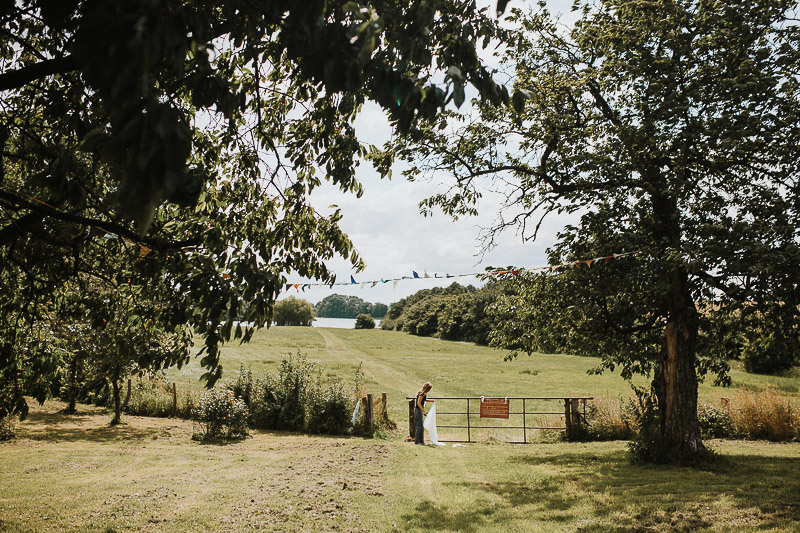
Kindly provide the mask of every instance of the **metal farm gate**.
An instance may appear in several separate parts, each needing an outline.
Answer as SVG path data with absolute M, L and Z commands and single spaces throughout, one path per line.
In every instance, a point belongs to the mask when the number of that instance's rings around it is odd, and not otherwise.
M 482 430 L 522 430 L 522 440 L 508 442 L 518 444 L 528 444 L 529 431 L 546 430 L 565 430 L 567 439 L 576 437 L 580 428 L 586 424 L 586 402 L 594 397 L 430 397 L 437 402 L 437 429 L 441 430 L 466 429 L 466 439 L 439 438 L 439 442 L 476 442 L 473 437 Z M 414 437 L 414 397 L 407 397 L 409 404 L 409 435 Z M 498 420 L 509 419 L 509 425 L 498 423 L 487 425 L 487 419 Z M 448 409 L 439 410 L 439 401 L 448 402 Z M 560 423 L 555 426 L 553 418 L 557 415 Z M 439 423 L 439 417 L 445 418 L 449 423 Z M 465 410 L 458 410 L 457 404 L 461 404 Z M 450 423 L 454 417 L 456 422 L 460 420 L 464 423 Z M 518 422 L 512 422 L 512 415 Z

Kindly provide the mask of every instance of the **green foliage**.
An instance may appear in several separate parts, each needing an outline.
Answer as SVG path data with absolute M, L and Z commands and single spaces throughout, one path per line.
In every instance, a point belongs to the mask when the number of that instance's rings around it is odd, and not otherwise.
M 277 372 L 267 374 L 264 378 L 256 400 L 252 405 L 254 426 L 259 428 L 298 431 L 302 430 L 305 423 L 307 394 L 314 385 L 315 379 L 319 372 L 319 367 L 299 354 L 285 358 L 281 362 Z
M 236 398 L 232 391 L 219 387 L 214 387 L 203 394 L 197 404 L 192 410 L 194 425 L 193 439 L 205 442 L 214 442 L 236 440 L 246 438 L 249 433 L 247 422 L 248 410 L 244 402 L 240 399 Z
M 472 286 L 464 287 L 456 283 L 444 288 L 425 289 L 395 303 L 390 308 L 386 318 L 381 323 L 381 329 L 398 330 L 421 336 L 436 336 L 445 340 L 466 341 L 484 345 L 488 344 L 490 333 L 495 326 L 493 319 L 487 314 L 487 308 L 494 302 L 498 295 L 498 288 L 492 281 L 484 287 L 477 289 Z
M 755 317 L 750 320 L 759 323 L 747 328 L 747 333 L 742 343 L 742 356 L 746 369 L 750 372 L 766 374 L 778 374 L 783 373 L 791 369 L 800 362 L 800 325 L 794 313 L 778 312 Z M 766 326 L 767 320 L 773 323 Z M 782 326 L 776 328 L 776 323 Z
M 362 194 L 354 170 L 366 158 L 387 171 L 393 158 L 359 141 L 352 123 L 367 99 L 383 107 L 397 131 L 407 131 L 415 120 L 435 117 L 450 100 L 461 104 L 468 82 L 486 102 L 509 103 L 509 93 L 478 60 L 478 48 L 507 33 L 474 4 L 422 2 L 401 8 L 391 0 L 298 3 L 290 0 L 261 3 L 168 2 L 160 0 L 74 0 L 62 2 L 24 0 L 2 4 L 0 96 L 0 389 L 13 391 L 14 399 L 1 408 L 25 415 L 27 393 L 41 402 L 52 393 L 52 380 L 58 372 L 62 349 L 51 346 L 47 330 L 62 303 L 61 286 L 80 277 L 114 283 L 134 275 L 139 296 L 163 302 L 170 327 L 189 325 L 203 341 L 201 360 L 209 387 L 221 377 L 220 346 L 229 340 L 248 340 L 256 329 L 270 324 L 274 304 L 290 270 L 308 278 L 333 281 L 325 262 L 339 255 L 358 269 L 364 264 L 341 228 L 339 209 L 324 217 L 312 207 L 308 196 L 325 179 L 346 193 Z M 162 359 L 163 365 L 183 364 L 185 359 Z
M 15 432 L 13 422 L 11 416 L 8 416 L 0 418 L 0 442 L 13 439 L 15 436 Z
M 359 314 L 356 318 L 355 329 L 375 329 L 375 321 L 371 315 L 367 314 Z
M 661 430 L 662 418 L 655 395 L 643 389 L 635 388 L 634 414 L 638 431 L 629 443 L 629 449 L 635 462 L 642 463 L 663 463 L 680 462 L 680 457 L 676 457 L 668 447 L 663 439 Z
M 715 438 L 734 438 L 736 434 L 730 414 L 729 409 L 719 407 L 709 404 L 704 404 L 699 407 L 698 412 L 698 422 L 700 426 L 701 433 L 704 439 Z
M 347 433 L 350 428 L 351 407 L 352 401 L 345 391 L 342 383 L 338 381 L 332 381 L 325 385 L 317 383 L 306 394 L 307 405 L 306 410 L 305 429 L 308 433 L 317 434 L 326 434 L 339 435 Z
M 360 314 L 367 314 L 375 318 L 381 318 L 385 316 L 388 310 L 388 306 L 381 303 L 369 303 L 356 296 L 346 296 L 335 294 L 326 297 L 314 306 L 314 311 L 316 316 L 330 318 L 356 318 Z
M 311 326 L 314 319 L 314 315 L 313 306 L 305 300 L 295 298 L 291 296 L 283 300 L 277 301 L 274 306 L 273 315 L 273 320 L 276 326 Z
M 254 427 L 262 429 L 273 429 L 313 433 L 344 434 L 350 429 L 350 418 L 354 403 L 345 391 L 341 382 L 334 380 L 323 384 L 320 375 L 322 369 L 299 354 L 282 359 L 278 371 L 255 377 L 252 370 L 242 367 L 236 381 L 229 386 L 229 390 L 249 408 L 249 422 Z

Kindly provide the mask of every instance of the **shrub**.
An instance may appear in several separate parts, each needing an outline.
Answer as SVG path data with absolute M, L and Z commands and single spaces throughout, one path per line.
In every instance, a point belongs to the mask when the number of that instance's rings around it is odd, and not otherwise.
M 235 382 L 227 387 L 236 394 L 235 395 L 243 400 L 250 410 L 252 416 L 252 405 L 255 398 L 260 393 L 261 385 L 256 378 L 254 378 L 252 370 L 244 367 L 244 364 L 241 364 L 239 374 Z
M 295 357 L 289 357 L 282 360 L 277 373 L 267 374 L 258 387 L 258 394 L 251 398 L 252 420 L 255 427 L 266 429 L 273 429 L 297 431 L 304 429 L 305 415 L 305 406 L 307 393 L 314 379 L 314 374 L 319 374 L 319 367 L 312 363 L 308 362 L 306 358 L 298 353 Z
M 635 462 L 640 463 L 660 463 L 673 462 L 680 459 L 671 456 L 670 451 L 666 449 L 661 434 L 661 417 L 658 410 L 656 397 L 651 392 L 644 389 L 634 388 L 635 396 L 631 404 L 633 416 L 635 417 L 638 432 L 634 435 L 629 444 L 629 450 Z
M 732 438 L 736 436 L 736 431 L 732 422 L 729 410 L 725 407 L 717 407 L 710 404 L 704 404 L 698 410 L 698 421 L 702 439 L 719 438 Z
M 359 314 L 356 318 L 355 329 L 375 329 L 375 322 L 372 316 L 368 314 Z
M 273 311 L 273 320 L 277 326 L 311 326 L 315 318 L 312 305 L 305 300 L 295 298 L 291 296 L 286 299 L 278 301 L 274 304 Z
M 351 417 L 351 401 L 340 382 L 334 381 L 325 386 L 317 382 L 307 394 L 306 419 L 305 427 L 307 432 L 314 434 L 322 433 L 329 434 L 345 434 L 350 427 Z
M 245 438 L 249 433 L 247 424 L 248 412 L 247 407 L 241 399 L 235 397 L 232 391 L 221 388 L 214 388 L 204 393 L 197 404 L 192 410 L 194 422 L 193 439 L 203 441 L 224 441 Z

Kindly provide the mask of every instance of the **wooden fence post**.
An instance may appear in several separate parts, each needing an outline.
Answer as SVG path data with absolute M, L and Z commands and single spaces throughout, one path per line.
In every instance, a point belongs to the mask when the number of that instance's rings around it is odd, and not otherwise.
M 409 413 L 409 436 L 413 438 L 415 435 L 414 407 L 414 400 L 408 399 Z
M 579 438 L 581 425 L 581 419 L 578 399 L 574 398 L 570 400 L 571 405 L 571 409 L 573 433 L 573 437 Z
M 368 430 L 371 434 L 374 429 L 374 421 L 373 417 L 374 409 L 373 398 L 373 394 L 367 394 L 367 418 Z
M 173 400 L 172 417 L 176 417 L 177 415 L 177 397 L 176 384 L 177 383 L 173 382 L 172 392 L 173 396 Z
M 567 440 L 571 440 L 573 431 L 572 430 L 571 404 L 569 399 L 565 397 L 564 401 L 565 411 L 565 418 L 566 436 Z

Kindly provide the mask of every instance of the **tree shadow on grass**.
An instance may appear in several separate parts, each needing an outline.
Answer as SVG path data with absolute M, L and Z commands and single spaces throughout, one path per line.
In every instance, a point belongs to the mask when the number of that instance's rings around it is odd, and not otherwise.
M 702 469 L 671 466 L 633 465 L 626 453 L 621 451 L 599 455 L 570 453 L 548 456 L 517 455 L 510 460 L 520 465 L 553 467 L 554 475 L 538 481 L 535 486 L 509 481 L 497 483 L 473 483 L 473 489 L 485 491 L 503 499 L 510 507 L 530 506 L 551 511 L 550 518 L 569 515 L 569 509 L 590 506 L 593 515 L 618 531 L 650 529 L 670 531 L 707 529 L 720 521 L 739 527 L 794 529 L 800 518 L 800 458 L 751 455 L 727 457 Z
M 103 423 L 98 423 L 98 412 L 67 414 L 59 412 L 44 412 L 40 411 L 30 413 L 26 420 L 21 424 L 18 437 L 31 440 L 56 442 L 74 442 L 78 441 L 101 442 L 111 442 L 131 440 L 141 440 L 157 438 L 165 433 L 161 428 L 138 428 L 123 423 L 112 427 L 108 425 L 110 418 Z
M 472 533 L 484 530 L 487 524 L 487 520 L 495 511 L 491 505 L 474 505 L 469 509 L 455 509 L 445 505 L 437 505 L 429 501 L 423 501 L 416 505 L 413 513 L 402 515 L 406 529 L 437 531 L 454 531 L 466 533 Z

